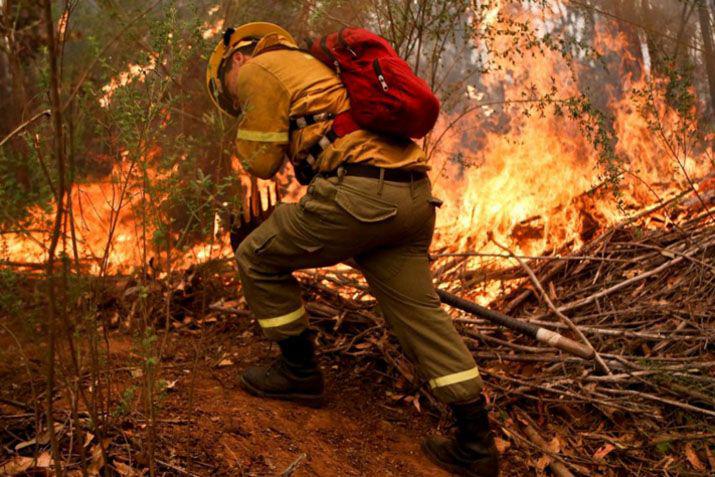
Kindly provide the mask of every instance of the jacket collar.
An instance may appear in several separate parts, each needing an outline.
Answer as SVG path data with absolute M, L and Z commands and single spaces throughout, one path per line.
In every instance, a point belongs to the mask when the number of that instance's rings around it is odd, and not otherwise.
M 266 51 L 266 50 L 284 47 L 290 49 L 294 49 L 298 47 L 294 42 L 283 36 L 279 34 L 269 34 L 261 39 L 257 44 L 254 50 L 254 56 Z

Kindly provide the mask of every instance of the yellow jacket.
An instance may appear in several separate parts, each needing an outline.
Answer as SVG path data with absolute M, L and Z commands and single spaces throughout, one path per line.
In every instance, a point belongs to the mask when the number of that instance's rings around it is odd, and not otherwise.
M 292 160 L 304 157 L 308 151 L 330 129 L 331 121 L 319 122 L 289 133 L 289 118 L 330 112 L 336 114 L 350 108 L 347 92 L 335 72 L 309 54 L 298 50 L 276 49 L 256 56 L 241 66 L 238 78 L 238 98 L 242 111 L 238 127 L 236 142 L 237 156 L 247 171 L 261 178 L 271 178 L 281 166 L 286 155 Z M 412 140 L 389 138 L 363 130 L 358 130 L 337 140 L 323 152 L 319 159 L 318 170 L 322 172 L 333 170 L 343 163 L 365 163 L 381 167 L 429 170 L 423 151 Z M 256 47 L 256 53 L 278 45 L 297 47 L 283 36 L 269 35 L 261 40 Z

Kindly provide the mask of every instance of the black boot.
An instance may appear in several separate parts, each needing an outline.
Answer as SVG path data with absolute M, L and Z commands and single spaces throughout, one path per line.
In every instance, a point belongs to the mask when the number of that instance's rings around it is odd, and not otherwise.
M 299 335 L 287 338 L 278 342 L 282 355 L 269 364 L 253 366 L 245 370 L 241 377 L 242 387 L 251 394 L 262 397 L 294 401 L 312 407 L 320 407 L 324 402 L 324 382 L 322 374 L 315 360 L 313 345 L 306 330 Z
M 484 406 L 484 399 L 481 395 L 477 400 L 466 403 L 451 405 L 456 420 L 457 430 L 454 436 L 448 438 L 437 436 L 431 436 L 423 442 L 422 449 L 432 461 L 441 467 L 459 475 L 474 477 L 498 477 L 498 453 L 495 446 L 494 439 L 489 427 L 488 414 Z

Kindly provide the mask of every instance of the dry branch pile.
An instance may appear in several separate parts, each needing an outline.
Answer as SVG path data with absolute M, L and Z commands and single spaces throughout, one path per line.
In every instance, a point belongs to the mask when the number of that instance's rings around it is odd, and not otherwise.
M 681 208 L 664 214 L 666 203 L 633 221 L 612 228 L 569 257 L 543 257 L 523 263 L 523 268 L 532 271 L 539 284 L 523 277 L 529 275 L 519 266 L 510 270 L 521 283 L 491 306 L 577 339 L 554 312 L 568 316 L 593 346 L 605 367 L 538 345 L 522 336 L 473 317 L 455 313 L 459 328 L 478 360 L 490 395 L 502 447 L 510 448 L 510 462 L 535 463 L 560 475 L 568 475 L 568 469 L 582 475 L 659 475 L 689 471 L 704 475 L 715 470 L 715 461 L 709 448 L 715 440 L 715 284 L 715 222 L 710 212 L 693 213 Z M 373 366 L 377 355 L 386 363 L 402 392 L 393 395 L 413 403 L 429 395 L 415 392 L 420 383 L 386 331 L 365 285 L 354 270 L 301 272 L 312 318 L 325 353 L 339 352 L 360 358 L 366 366 Z M 437 284 L 468 297 L 466 285 L 476 273 L 465 266 L 469 253 L 456 259 L 446 253 L 450 263 L 435 265 Z M 555 309 L 551 309 L 542 293 L 547 293 Z

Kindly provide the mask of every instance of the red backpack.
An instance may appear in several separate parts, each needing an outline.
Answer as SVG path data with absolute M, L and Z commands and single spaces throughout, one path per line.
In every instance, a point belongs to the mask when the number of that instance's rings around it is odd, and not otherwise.
M 435 126 L 441 104 L 426 82 L 415 74 L 406 61 L 402 59 L 385 39 L 364 29 L 349 27 L 312 41 L 309 50 L 312 55 L 336 70 L 347 90 L 351 104 L 350 117 L 358 127 L 348 126 L 349 120 L 337 118 L 335 127 L 338 137 L 360 128 L 388 135 L 401 137 L 422 138 Z

